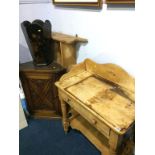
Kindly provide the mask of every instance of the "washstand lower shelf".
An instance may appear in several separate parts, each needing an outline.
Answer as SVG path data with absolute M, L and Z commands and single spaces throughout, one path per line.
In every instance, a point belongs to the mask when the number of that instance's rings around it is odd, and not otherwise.
M 101 155 L 109 155 L 109 148 L 108 139 L 104 136 L 94 127 L 86 120 L 80 115 L 77 112 L 73 111 L 72 112 L 72 117 L 70 119 L 70 125 L 72 129 L 75 129 L 79 131 L 94 145 L 101 153 Z M 134 142 L 129 140 L 125 143 L 126 145 L 125 147 L 125 145 L 120 148 L 120 155 L 134 155 Z

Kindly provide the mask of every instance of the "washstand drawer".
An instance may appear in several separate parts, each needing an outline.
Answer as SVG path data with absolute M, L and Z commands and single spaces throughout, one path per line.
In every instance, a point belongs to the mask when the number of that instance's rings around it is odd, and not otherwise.
M 75 100 L 68 96 L 64 93 L 61 91 L 58 93 L 62 94 L 60 95 L 65 102 L 66 102 L 76 111 L 83 117 L 91 124 L 102 133 L 105 137 L 109 138 L 110 128 L 102 121 L 89 111 L 92 109 L 86 109 L 83 105 L 79 103 Z

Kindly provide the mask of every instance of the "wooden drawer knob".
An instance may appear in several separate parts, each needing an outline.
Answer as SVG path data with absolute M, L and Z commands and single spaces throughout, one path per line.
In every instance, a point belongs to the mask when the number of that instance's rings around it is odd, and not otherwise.
M 72 101 L 68 98 L 67 101 L 68 102 Z
M 92 118 L 92 122 L 94 125 L 97 124 L 97 121 L 93 119 Z

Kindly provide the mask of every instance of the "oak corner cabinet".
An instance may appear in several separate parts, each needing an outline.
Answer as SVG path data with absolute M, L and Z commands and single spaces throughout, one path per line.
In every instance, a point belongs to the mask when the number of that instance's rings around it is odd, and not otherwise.
M 54 84 L 54 82 L 58 80 L 66 71 L 62 66 L 57 63 L 53 63 L 48 66 L 38 67 L 34 66 L 32 61 L 26 63 L 20 64 L 19 73 L 26 99 L 29 112 L 32 117 L 37 118 L 56 118 L 61 116 L 61 109 L 57 93 L 57 89 Z

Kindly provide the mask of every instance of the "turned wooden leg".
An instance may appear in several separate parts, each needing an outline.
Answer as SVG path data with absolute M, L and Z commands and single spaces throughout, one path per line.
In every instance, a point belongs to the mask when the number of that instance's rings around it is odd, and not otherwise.
M 69 125 L 69 121 L 67 117 L 67 109 L 66 102 L 62 99 L 60 98 L 61 105 L 62 113 L 62 119 L 63 127 L 66 134 L 68 131 Z
M 121 144 L 122 140 L 122 136 L 121 138 L 118 134 L 111 130 L 110 134 L 109 143 L 110 147 L 109 154 L 112 155 L 120 155 L 118 153 L 118 149 Z

